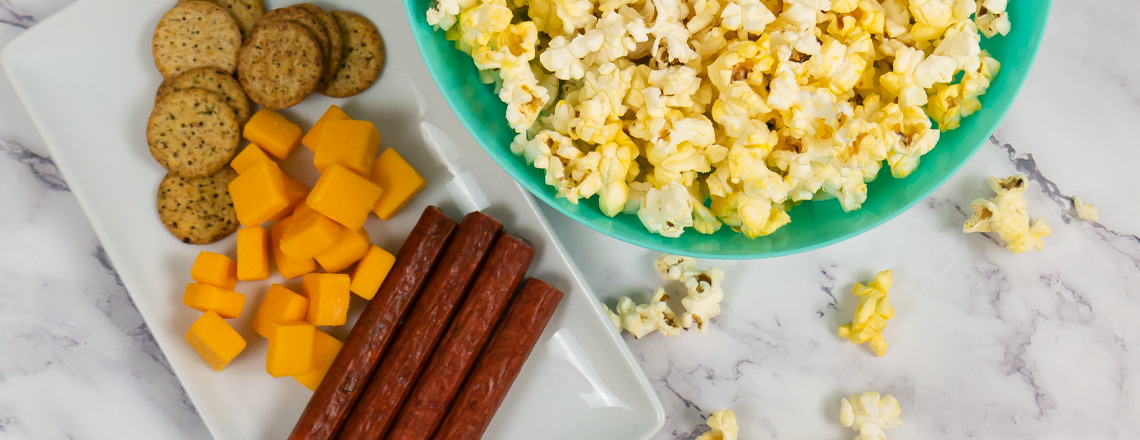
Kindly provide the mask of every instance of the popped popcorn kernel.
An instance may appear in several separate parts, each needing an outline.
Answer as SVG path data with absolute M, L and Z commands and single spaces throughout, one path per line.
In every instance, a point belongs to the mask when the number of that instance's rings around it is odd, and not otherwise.
M 893 283 L 892 270 L 885 270 L 877 274 L 871 283 L 864 285 L 860 283 L 856 283 L 852 290 L 852 294 L 859 298 L 854 317 L 851 323 L 840 326 L 838 330 L 838 335 L 856 344 L 869 343 L 873 351 L 880 357 L 884 356 L 888 345 L 882 334 L 888 320 L 894 317 L 894 310 L 889 301 L 887 294 Z
M 1073 199 L 1074 209 L 1080 219 L 1091 221 L 1099 221 L 1099 215 L 1097 209 L 1091 205 L 1084 202 L 1080 196 L 1075 196 Z
M 1051 236 L 1052 230 L 1042 217 L 1031 222 L 1026 210 L 1027 204 L 1024 194 L 1029 182 L 1023 173 L 1002 179 L 991 177 L 989 183 L 996 196 L 989 199 L 977 199 L 971 202 L 973 213 L 963 226 L 963 233 L 984 232 L 995 232 L 1005 243 L 1007 249 L 1016 254 L 1035 250 L 1040 251 L 1043 246 L 1043 238 Z
M 734 412 L 731 410 L 717 410 L 706 420 L 706 424 L 710 429 L 710 431 L 703 433 L 694 440 L 738 440 L 739 430 Z
M 885 430 L 901 425 L 902 421 L 899 417 L 901 410 L 897 400 L 892 396 L 871 391 L 867 391 L 860 394 L 849 396 L 841 400 L 840 421 L 843 426 L 850 428 L 860 433 L 854 440 L 886 440 Z

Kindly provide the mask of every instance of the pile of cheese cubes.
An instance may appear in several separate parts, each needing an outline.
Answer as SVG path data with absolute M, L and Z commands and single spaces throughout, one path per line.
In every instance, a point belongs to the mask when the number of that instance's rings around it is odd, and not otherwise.
M 371 212 L 384 221 L 393 217 L 426 185 L 424 178 L 392 148 L 378 154 L 381 136 L 372 122 L 353 120 L 334 104 L 304 135 L 300 127 L 272 110 L 262 109 L 247 122 L 242 135 L 251 142 L 230 164 L 240 174 L 228 185 L 238 220 L 236 261 L 224 255 L 202 251 L 191 270 L 195 282 L 187 286 L 183 299 L 184 304 L 205 313 L 191 327 L 185 338 L 215 370 L 221 370 L 243 350 L 247 342 L 223 318 L 239 318 L 246 298 L 233 290 L 238 282 L 269 279 L 271 257 L 283 279 L 302 277 L 300 294 L 279 284 L 271 284 L 252 322 L 253 331 L 269 340 L 266 369 L 274 377 L 291 376 L 310 389 L 315 389 L 343 343 L 317 327 L 345 325 L 351 292 L 368 301 L 375 295 L 395 260 L 392 254 L 373 244 L 363 227 Z M 284 172 L 275 159 L 285 159 L 301 144 L 313 151 L 315 167 L 322 173 L 312 189 Z

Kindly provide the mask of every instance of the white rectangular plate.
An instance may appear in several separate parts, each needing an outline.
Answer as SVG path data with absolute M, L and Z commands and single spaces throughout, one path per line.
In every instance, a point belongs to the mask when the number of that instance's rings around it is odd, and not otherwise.
M 213 435 L 222 439 L 285 438 L 312 393 L 290 378 L 274 379 L 264 371 L 266 343 L 250 329 L 250 319 L 270 282 L 281 282 L 279 277 L 263 282 L 239 284 L 237 289 L 248 296 L 243 318 L 230 321 L 249 342 L 245 351 L 221 373 L 211 370 L 184 340 L 185 331 L 200 314 L 180 303 L 194 257 L 203 249 L 234 255 L 234 237 L 203 248 L 182 244 L 167 232 L 155 214 L 156 188 L 165 171 L 149 156 L 144 129 L 161 77 L 154 68 L 150 51 L 153 26 L 174 1 L 83 0 L 27 31 L 5 48 L 1 61 L 56 162 L 89 219 L 148 326 Z M 375 122 L 383 137 L 382 147 L 395 148 L 428 178 L 428 187 L 397 218 L 383 223 L 373 217 L 366 226 L 374 242 L 394 253 L 426 204 L 438 205 L 455 218 L 470 210 L 482 209 L 504 223 L 507 230 L 533 241 L 538 253 L 531 273 L 568 293 L 485 436 L 492 439 L 644 439 L 663 426 L 663 409 L 644 375 L 566 255 L 531 198 L 488 157 L 462 127 L 432 82 L 397 1 L 319 2 L 326 9 L 346 8 L 360 13 L 375 22 L 385 41 L 387 59 L 381 79 L 363 94 L 340 101 L 317 95 L 282 113 L 307 128 L 332 104 L 341 105 L 351 116 Z M 317 176 L 308 151 L 301 147 L 284 166 L 289 172 L 311 186 Z M 267 1 L 268 8 L 285 6 L 285 2 Z M 342 339 L 349 326 L 332 330 Z M 352 308 L 357 312 L 363 303 L 356 298 Z M 298 279 L 284 283 L 297 289 Z

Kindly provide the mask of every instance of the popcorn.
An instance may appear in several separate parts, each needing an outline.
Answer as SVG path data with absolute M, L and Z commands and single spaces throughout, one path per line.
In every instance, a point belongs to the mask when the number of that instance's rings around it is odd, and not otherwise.
M 1031 224 L 1026 209 L 1027 203 L 1024 196 L 1028 181 L 1023 173 L 1001 179 L 990 177 L 989 184 L 996 195 L 990 199 L 978 199 L 972 202 L 973 213 L 963 226 L 963 233 L 982 232 L 995 232 L 1006 244 L 1006 248 L 1015 254 L 1035 250 L 1040 251 L 1043 246 L 1043 238 L 1051 236 L 1051 229 L 1043 218 L 1037 218 Z
M 654 261 L 654 268 L 665 280 L 681 280 L 690 277 L 692 273 L 696 273 L 696 262 L 695 258 L 667 254 L 663 254 Z
M 562 36 L 554 37 L 549 43 L 547 49 L 540 54 L 540 60 L 543 67 L 552 72 L 560 80 L 581 79 L 585 74 L 586 66 L 582 59 L 591 53 L 599 50 L 604 42 L 605 34 L 603 30 L 597 29 L 583 34 L 579 34 L 570 40 Z
M 462 11 L 475 5 L 478 0 L 437 0 L 436 4 L 427 11 L 426 19 L 428 24 L 440 29 L 447 30 L 451 28 L 457 21 L 457 17 Z
M 507 123 L 519 134 L 510 144 L 510 150 L 543 172 L 558 196 L 575 203 L 596 196 L 599 208 L 605 215 L 636 214 L 649 231 L 673 238 L 690 228 L 708 235 L 726 226 L 751 238 L 772 234 L 792 220 L 787 211 L 796 203 L 833 199 L 846 211 L 859 210 L 869 197 L 868 186 L 885 164 L 898 179 L 915 172 L 923 156 L 931 152 L 944 133 L 981 108 L 981 101 L 1001 65 L 980 47 L 981 38 L 1009 32 L 1005 0 L 439 0 L 427 11 L 428 21 L 473 58 L 481 79 L 505 102 Z
M 682 316 L 682 326 L 687 330 L 695 327 L 699 334 L 707 332 L 709 321 L 720 314 L 720 304 L 723 300 L 724 294 L 721 284 L 725 273 L 721 269 L 713 267 L 706 271 L 694 272 L 683 280 L 689 295 L 681 300 L 682 304 L 686 311 Z
M 1080 219 L 1091 221 L 1099 221 L 1099 216 L 1098 211 L 1093 206 L 1086 203 L 1079 196 L 1075 196 L 1073 199 L 1074 209 Z
M 721 26 L 727 30 L 740 32 L 749 35 L 761 35 L 767 25 L 775 21 L 776 17 L 760 0 L 729 0 L 724 7 L 720 14 Z
M 851 293 L 860 299 L 852 322 L 839 327 L 838 335 L 857 344 L 869 342 L 872 349 L 879 357 L 884 356 L 888 345 L 882 335 L 887 320 L 891 319 L 894 314 L 894 310 L 889 301 L 887 294 L 893 282 L 892 273 L 889 269 L 877 274 L 872 282 L 867 285 L 856 283 Z
M 1011 27 L 1011 23 L 1006 12 L 1007 0 L 980 0 L 977 5 L 977 9 L 975 15 L 975 21 L 980 32 L 988 38 L 991 38 L 999 34 L 1003 36 L 1007 35 Z
M 684 232 L 684 228 L 693 226 L 693 207 L 692 198 L 685 186 L 675 182 L 671 182 L 661 188 L 649 188 L 641 202 L 641 206 L 637 214 L 642 223 L 649 231 L 668 237 L 678 237 Z
M 885 431 L 903 424 L 899 416 L 902 410 L 895 398 L 890 395 L 869 391 L 841 399 L 840 421 L 843 426 L 851 428 L 860 433 L 854 440 L 886 440 Z
M 668 296 L 662 287 L 658 287 L 647 304 L 636 304 L 628 297 L 621 297 L 617 304 L 615 312 L 611 312 L 611 321 L 617 316 L 616 324 L 620 322 L 620 327 L 639 339 L 653 332 L 658 331 L 667 336 L 679 336 L 682 329 L 676 320 L 676 316 L 667 304 Z
M 730 410 L 717 410 L 707 419 L 706 423 L 711 430 L 699 436 L 694 440 L 737 440 L 739 433 L 735 414 Z

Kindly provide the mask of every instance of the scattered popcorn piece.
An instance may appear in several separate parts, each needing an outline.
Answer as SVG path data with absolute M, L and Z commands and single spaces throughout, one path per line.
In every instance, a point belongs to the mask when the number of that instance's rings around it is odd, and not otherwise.
M 1031 223 L 1026 209 L 1027 203 L 1023 195 L 1029 182 L 1023 173 L 1001 179 L 992 176 L 988 182 L 996 195 L 989 199 L 978 199 L 971 202 L 973 213 L 963 226 L 963 233 L 980 232 L 995 232 L 1006 244 L 1006 248 L 1015 253 L 1023 253 L 1035 249 L 1039 252 L 1043 246 L 1043 238 L 1051 236 L 1052 231 L 1044 218 L 1038 218 Z
M 1079 218 L 1090 221 L 1099 221 L 1099 215 L 1097 209 L 1091 205 L 1084 202 L 1079 196 L 1074 196 L 1073 201 L 1075 210 Z
M 877 274 L 872 282 L 867 285 L 856 283 L 851 293 L 860 299 L 852 322 L 839 327 L 838 335 L 856 344 L 869 342 L 872 349 L 879 357 L 884 356 L 888 345 L 882 335 L 886 322 L 894 316 L 894 310 L 889 301 L 887 294 L 893 283 L 892 270 L 885 270 Z
M 706 271 L 699 271 L 684 280 L 688 293 L 686 297 L 681 300 L 682 304 L 686 311 L 682 316 L 682 326 L 687 330 L 695 327 L 698 333 L 703 333 L 707 332 L 709 321 L 720 314 L 720 304 L 723 300 L 724 294 L 721 284 L 724 276 L 723 270 L 714 267 Z
M 666 280 L 681 280 L 688 277 L 691 273 L 696 271 L 696 260 L 692 258 L 668 254 L 663 254 L 655 260 L 654 265 L 655 270 Z
M 616 307 L 616 313 L 610 317 L 617 316 L 616 324 L 620 323 L 620 327 L 639 339 L 655 331 L 659 331 L 666 336 L 678 336 L 682 329 L 676 318 L 675 314 L 667 304 L 669 297 L 662 287 L 658 287 L 647 304 L 636 304 L 628 297 L 620 297 Z
M 843 426 L 851 428 L 860 433 L 854 440 L 886 440 L 885 430 L 902 425 L 902 420 L 898 417 L 902 410 L 896 399 L 889 395 L 871 391 L 867 391 L 861 394 L 853 395 L 842 399 L 840 411 L 840 421 Z
M 667 254 L 663 254 L 654 261 L 654 269 L 666 280 L 678 281 L 685 285 L 688 295 L 680 301 L 685 310 L 679 321 L 666 302 L 669 298 L 662 287 L 657 288 L 649 303 L 642 305 L 635 304 L 628 296 L 620 298 L 615 311 L 606 308 L 607 313 L 620 333 L 623 328 L 638 338 L 657 330 L 669 336 L 678 336 L 681 330 L 695 330 L 699 333 L 707 332 L 710 320 L 720 314 L 720 305 L 724 297 L 723 287 L 724 271 L 715 267 L 700 271 L 696 267 L 696 259 Z
M 717 410 L 707 419 L 706 424 L 711 429 L 694 440 L 738 440 L 739 430 L 735 415 L 732 410 Z

